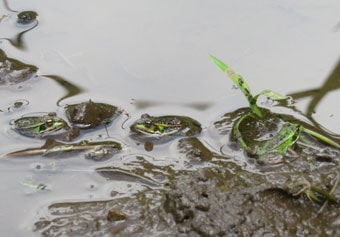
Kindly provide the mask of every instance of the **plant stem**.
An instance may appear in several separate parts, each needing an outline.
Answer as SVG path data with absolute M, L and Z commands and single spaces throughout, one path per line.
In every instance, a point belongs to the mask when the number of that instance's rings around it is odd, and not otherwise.
M 340 145 L 336 142 L 329 138 L 321 134 L 314 131 L 310 130 L 306 128 L 303 128 L 303 131 L 307 133 L 324 142 L 336 148 L 340 148 Z
M 317 187 L 313 186 L 311 186 L 311 191 L 313 191 L 320 194 L 321 195 L 326 198 L 326 200 L 330 201 L 334 203 L 337 203 L 337 201 L 336 197 L 328 192 L 324 191 Z

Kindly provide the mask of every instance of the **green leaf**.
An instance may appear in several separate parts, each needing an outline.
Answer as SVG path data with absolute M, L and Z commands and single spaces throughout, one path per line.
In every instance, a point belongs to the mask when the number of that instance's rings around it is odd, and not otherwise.
M 257 106 L 253 99 L 254 99 L 249 86 L 248 85 L 241 75 L 240 75 L 230 67 L 223 62 L 217 58 L 211 55 L 210 56 L 211 60 L 217 65 L 219 69 L 223 71 L 234 83 L 242 92 L 245 96 L 247 99 L 250 106 L 253 111 L 258 117 L 262 118 L 263 116 L 261 112 Z
M 334 141 L 331 139 L 321 134 L 306 128 L 303 128 L 303 131 L 314 137 L 327 144 L 336 148 L 340 149 L 340 144 L 339 144 L 335 141 Z
M 233 139 L 237 140 L 241 147 L 243 149 L 247 151 L 248 150 L 248 146 L 246 142 L 244 140 L 241 133 L 239 128 L 242 122 L 247 118 L 252 117 L 253 119 L 254 115 L 253 113 L 246 113 L 237 120 L 234 124 L 234 125 L 232 129 L 232 135 Z
M 277 100 L 281 100 L 288 99 L 288 97 L 284 95 L 282 95 L 278 93 L 271 90 L 265 90 L 255 96 L 253 98 L 250 102 L 250 106 L 253 112 L 256 114 L 257 114 L 261 119 L 262 115 L 258 108 L 257 105 L 257 99 L 262 95 L 266 96 L 271 99 L 277 101 Z M 259 114 L 259 113 L 261 114 L 260 117 Z
M 255 96 L 258 97 L 259 95 L 263 95 L 266 96 L 271 99 L 276 101 L 277 100 L 283 100 L 288 99 L 288 96 L 283 95 L 277 92 L 270 90 L 265 90 L 263 91 L 257 95 Z
M 226 72 L 225 71 L 228 67 L 227 65 L 223 63 L 223 62 L 212 55 L 209 55 L 212 61 L 219 67 L 222 72 Z

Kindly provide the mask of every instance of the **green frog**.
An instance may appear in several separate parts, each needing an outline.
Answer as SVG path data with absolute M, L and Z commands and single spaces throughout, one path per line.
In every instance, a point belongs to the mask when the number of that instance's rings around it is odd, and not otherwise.
M 63 135 L 63 140 L 71 140 L 79 135 L 79 132 L 75 129 L 71 128 L 63 119 L 58 117 L 55 112 L 53 112 L 40 116 L 24 116 L 14 121 L 12 125 L 14 129 L 21 134 L 30 137 L 35 137 L 40 138 L 53 135 L 60 135 L 59 131 L 64 130 Z
M 288 122 L 287 122 L 282 125 L 282 126 L 280 130 L 273 136 L 270 139 L 263 142 L 262 146 L 259 146 L 256 152 L 257 155 L 261 156 L 270 153 L 286 154 L 290 147 L 292 147 L 300 137 L 302 129 L 301 131 L 301 125 Z
M 160 139 L 173 137 L 178 136 L 193 136 L 198 134 L 202 131 L 201 125 L 199 122 L 191 118 L 183 116 L 163 116 L 155 117 L 148 114 L 143 114 L 140 119 L 135 122 L 130 128 L 133 134 L 137 135 L 143 138 L 156 140 Z
M 298 157 L 297 151 L 296 153 L 294 149 L 298 141 L 300 147 L 308 148 L 313 150 L 315 154 L 322 152 L 326 146 L 316 139 L 324 141 L 331 145 L 335 148 L 339 148 L 337 144 L 323 135 L 308 129 L 298 122 L 292 122 L 288 119 L 284 119 L 277 115 L 266 112 L 266 118 L 260 119 L 256 117 L 253 113 L 247 113 L 240 117 L 235 123 L 232 130 L 232 139 L 237 140 L 241 147 L 246 151 L 249 156 L 256 157 L 258 163 L 265 164 L 277 164 L 282 162 L 285 157 Z M 333 149 L 330 146 L 329 149 Z
M 326 144 L 333 148 L 338 149 L 340 148 L 340 144 L 329 137 L 322 134 L 314 130 L 310 125 L 302 126 L 302 123 L 295 118 L 286 120 L 291 116 L 273 113 L 266 109 L 257 106 L 257 101 L 260 96 L 264 96 L 273 101 L 284 101 L 288 102 L 289 97 L 271 90 L 265 90 L 256 95 L 253 95 L 250 88 L 243 77 L 222 61 L 210 54 L 210 57 L 217 67 L 228 76 L 241 91 L 249 103 L 250 111 L 241 114 L 241 116 L 237 115 L 232 131 L 232 138 L 237 141 L 244 150 L 250 155 L 261 157 L 268 155 L 276 159 L 277 155 L 282 156 L 286 155 L 287 151 L 292 152 L 292 148 L 299 139 L 302 132 L 307 136 L 315 138 L 318 141 Z M 313 146 L 318 150 L 322 150 L 321 146 Z M 272 159 L 264 159 L 266 162 Z

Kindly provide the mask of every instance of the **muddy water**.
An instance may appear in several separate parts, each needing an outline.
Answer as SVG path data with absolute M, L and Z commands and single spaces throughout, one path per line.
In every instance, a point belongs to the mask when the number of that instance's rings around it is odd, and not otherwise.
M 124 113 L 108 127 L 109 136 L 123 144 L 123 151 L 109 160 L 98 162 L 85 159 L 83 154 L 73 153 L 60 158 L 39 156 L 1 159 L 0 172 L 0 231 L 7 236 L 33 236 L 40 232 L 52 237 L 54 232 L 76 230 L 76 223 L 82 223 L 97 236 L 106 233 L 137 234 L 187 233 L 207 235 L 222 234 L 233 225 L 233 234 L 243 233 L 306 234 L 332 234 L 338 227 L 338 207 L 333 205 L 320 217 L 316 215 L 320 207 L 303 199 L 293 199 L 277 192 L 266 195 L 271 188 L 277 189 L 289 178 L 286 171 L 311 174 L 306 178 L 328 189 L 336 178 L 339 163 L 307 162 L 300 161 L 299 165 L 269 169 L 273 173 L 278 172 L 278 177 L 257 175 L 269 171 L 262 170 L 247 159 L 242 152 L 233 150 L 225 145 L 230 141 L 227 132 L 218 130 L 213 123 L 223 120 L 223 115 L 248 106 L 240 91 L 233 89 L 232 83 L 210 62 L 208 54 L 215 54 L 242 74 L 255 93 L 268 88 L 296 97 L 293 109 L 275 109 L 303 118 L 305 114 L 313 126 L 323 128 L 338 141 L 340 136 L 339 117 L 339 69 L 338 61 L 340 53 L 338 21 L 339 6 L 336 1 L 296 3 L 292 1 L 241 3 L 237 1 L 198 2 L 194 1 L 162 3 L 158 1 L 103 1 L 99 3 L 75 1 L 62 4 L 58 1 L 3 1 L 0 9 L 0 47 L 9 57 L 39 68 L 36 76 L 20 84 L 1 87 L 0 116 L 0 154 L 42 145 L 45 141 L 21 136 L 10 129 L 9 122 L 25 114 L 40 112 L 55 112 L 66 119 L 63 109 L 65 105 L 91 100 L 112 104 L 124 109 Z M 202 124 L 203 130 L 199 138 L 202 143 L 183 142 L 179 139 L 155 146 L 151 152 L 145 151 L 144 146 L 129 137 L 129 126 L 144 113 L 159 115 L 177 114 L 193 117 Z M 32 26 L 16 26 L 16 11 L 35 10 L 38 14 L 38 25 L 31 30 Z M 279 217 L 282 200 L 286 200 L 287 218 L 294 216 L 296 222 L 273 222 L 264 218 L 254 222 L 268 213 L 262 203 L 272 207 L 271 215 Z M 219 199 L 225 209 L 242 206 L 240 202 L 228 203 L 227 199 L 242 200 L 248 204 L 239 212 L 222 213 L 217 207 L 207 208 L 205 202 L 217 203 Z M 81 134 L 81 139 L 98 140 L 108 135 L 104 127 Z M 122 210 L 130 218 L 116 222 L 113 209 Z M 234 222 L 225 225 L 212 218 L 214 210 L 219 219 L 235 217 Z M 215 196 L 205 199 L 200 196 L 200 189 L 216 192 Z M 250 224 L 242 227 L 242 212 L 245 216 L 251 211 Z M 26 184 L 47 184 L 47 190 L 37 190 Z M 76 202 L 87 202 L 71 213 L 67 213 Z M 109 176 L 95 170 L 108 167 L 113 169 Z M 60 215 L 69 228 L 57 228 Z M 236 172 L 243 175 L 234 177 L 231 184 L 223 182 Z M 317 224 L 325 226 L 324 230 L 313 232 L 313 227 Z M 287 230 L 297 222 L 303 223 L 292 232 Z M 93 227 L 86 218 L 98 220 Z M 182 183 L 173 177 L 184 174 Z M 205 168 L 205 174 L 190 173 Z M 201 224 L 203 219 L 210 219 L 208 226 Z M 184 190 L 193 192 L 191 201 Z M 18 101 L 24 104 L 18 108 L 13 105 Z M 197 182 L 201 186 L 184 188 Z M 262 183 L 264 187 L 260 189 L 251 188 Z M 169 192 L 167 183 L 170 178 L 172 184 Z M 292 212 L 297 205 L 300 213 Z M 211 167 L 225 170 L 219 173 Z M 221 159 L 221 152 L 229 155 Z M 184 206 L 189 199 L 193 204 Z M 264 225 L 275 227 L 266 229 Z

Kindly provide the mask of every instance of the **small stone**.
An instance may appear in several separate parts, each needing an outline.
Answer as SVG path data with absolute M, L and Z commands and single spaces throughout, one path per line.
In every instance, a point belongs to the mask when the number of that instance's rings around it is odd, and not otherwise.
M 119 221 L 127 219 L 127 217 L 123 212 L 116 210 L 113 209 L 109 210 L 109 211 L 107 215 L 107 220 L 111 222 Z

